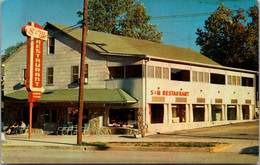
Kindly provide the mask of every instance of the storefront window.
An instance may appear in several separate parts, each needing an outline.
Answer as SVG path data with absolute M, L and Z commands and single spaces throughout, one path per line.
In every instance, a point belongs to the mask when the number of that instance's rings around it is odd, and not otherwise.
M 68 122 L 72 123 L 73 125 L 77 125 L 78 123 L 78 109 L 74 108 L 68 108 Z
M 112 126 L 117 127 L 121 126 L 122 127 L 129 127 L 133 128 L 136 123 L 135 114 L 135 110 L 133 109 L 109 109 L 109 124 Z
M 205 106 L 203 105 L 193 105 L 193 119 L 194 117 L 193 121 L 196 122 L 204 121 L 205 110 Z
M 211 106 L 212 108 L 212 121 L 221 121 L 222 119 L 222 106 L 220 105 L 213 105 Z
M 185 110 L 185 106 L 184 104 L 182 105 L 172 105 L 172 122 L 175 123 L 184 122 L 186 121 L 185 114 L 186 113 Z
M 171 80 L 186 81 L 190 81 L 190 71 L 186 70 L 182 70 L 176 69 L 171 68 Z

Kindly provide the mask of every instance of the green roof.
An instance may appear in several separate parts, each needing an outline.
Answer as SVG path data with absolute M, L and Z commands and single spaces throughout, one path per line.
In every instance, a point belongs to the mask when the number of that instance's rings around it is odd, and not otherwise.
M 83 95 L 84 93 L 84 102 L 95 103 L 135 103 L 138 101 L 137 100 L 121 89 L 85 89 Z M 36 102 L 52 101 L 56 102 L 71 101 L 73 102 L 78 101 L 79 90 L 46 90 L 46 91 L 42 93 L 42 98 Z M 28 99 L 28 92 L 26 91 L 17 91 L 7 95 L 2 99 L 5 100 L 18 100 L 23 101 Z
M 220 66 L 221 65 L 203 55 L 191 49 L 187 48 L 180 47 L 144 40 L 136 39 L 128 37 L 100 32 L 89 30 L 87 37 L 87 45 L 100 53 L 118 54 L 123 55 L 125 54 L 130 55 L 143 55 L 162 58 L 178 60 L 189 62 L 204 63 L 202 64 L 216 65 Z M 82 40 L 82 28 L 77 28 L 51 23 L 46 23 L 53 26 L 67 34 L 72 37 L 80 41 Z

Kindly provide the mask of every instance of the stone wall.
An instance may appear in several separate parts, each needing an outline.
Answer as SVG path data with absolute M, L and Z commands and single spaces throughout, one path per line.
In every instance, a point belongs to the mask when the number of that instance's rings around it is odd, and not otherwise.
M 88 133 L 92 135 L 98 135 L 117 134 L 135 134 L 139 132 L 143 127 L 143 120 L 142 122 L 143 114 L 142 109 L 136 109 L 137 112 L 136 115 L 137 122 L 140 127 L 139 129 L 128 128 L 118 127 L 111 127 L 103 126 L 103 113 L 105 110 L 105 108 L 90 108 L 89 111 L 89 118 L 90 116 L 89 122 L 90 126 L 89 131 Z

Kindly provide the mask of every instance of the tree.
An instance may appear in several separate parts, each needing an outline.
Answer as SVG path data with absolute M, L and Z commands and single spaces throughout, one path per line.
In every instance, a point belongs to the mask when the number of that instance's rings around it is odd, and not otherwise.
M 8 47 L 5 51 L 3 56 L 2 57 L 2 62 L 3 62 L 8 58 L 14 53 L 19 49 L 17 48 L 20 48 L 23 44 L 23 42 L 19 42 L 14 45 Z
M 235 12 L 231 11 L 230 8 L 226 8 L 222 3 L 219 8 L 205 21 L 204 31 L 198 28 L 196 33 L 199 37 L 195 40 L 197 45 L 201 46 L 200 52 L 204 55 L 221 64 L 221 65 L 234 67 L 254 70 L 258 70 L 258 7 L 254 6 L 247 10 L 240 9 Z
M 148 40 L 156 42 L 160 42 L 162 38 L 162 33 L 157 29 L 157 25 L 149 24 L 151 17 L 147 15 L 145 8 L 143 4 L 139 2 L 134 2 L 134 0 L 89 0 L 88 5 L 88 29 L 103 32 L 135 38 L 140 39 Z M 78 11 L 77 13 L 79 17 L 82 17 L 83 13 L 82 11 Z M 83 22 L 81 20 L 79 23 Z

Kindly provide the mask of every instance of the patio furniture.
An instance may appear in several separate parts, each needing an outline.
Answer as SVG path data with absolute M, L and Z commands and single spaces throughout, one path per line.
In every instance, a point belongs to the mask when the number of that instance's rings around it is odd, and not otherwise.
M 66 132 L 68 128 L 67 125 L 68 124 L 63 124 L 62 127 L 58 127 L 57 130 L 56 134 L 59 135 L 59 133 L 62 135 Z
M 85 135 L 86 131 L 90 130 L 89 129 L 89 124 L 87 123 L 85 123 L 83 128 L 82 129 L 82 134 Z

